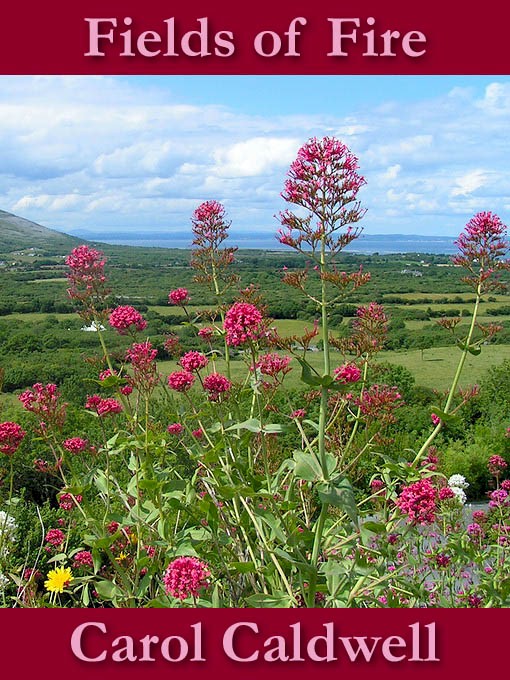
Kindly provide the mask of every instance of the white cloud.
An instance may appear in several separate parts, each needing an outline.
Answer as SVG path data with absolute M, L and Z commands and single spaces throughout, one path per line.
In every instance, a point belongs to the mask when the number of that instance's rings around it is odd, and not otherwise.
M 229 147 L 216 149 L 213 154 L 216 164 L 214 171 L 217 175 L 225 177 L 252 177 L 265 174 L 275 168 L 288 166 L 292 160 L 300 146 L 300 140 L 274 137 L 256 137 L 234 144 Z
M 471 193 L 484 186 L 489 180 L 491 174 L 481 169 L 477 169 L 469 172 L 455 179 L 455 185 L 451 192 L 451 196 L 466 196 Z
M 510 180 L 508 176 L 510 103 L 510 81 L 497 79 L 482 90 L 468 79 L 442 97 L 426 92 L 420 100 L 385 101 L 383 94 L 378 105 L 335 115 L 335 105 L 325 97 L 312 116 L 297 110 L 290 116 L 273 112 L 278 110 L 278 88 L 268 113 L 249 113 L 224 106 L 220 89 L 206 106 L 175 99 L 172 90 L 173 78 L 137 81 L 112 77 L 2 77 L 0 92 L 0 207 L 54 228 L 111 230 L 182 229 L 189 225 L 190 214 L 199 202 L 213 198 L 224 202 L 237 230 L 276 229 L 274 215 L 284 208 L 280 195 L 288 168 L 300 145 L 312 136 L 334 135 L 344 139 L 359 159 L 361 171 L 367 181 L 360 198 L 369 209 L 366 222 L 368 230 L 449 233 L 456 234 L 476 210 L 494 210 L 509 222 Z

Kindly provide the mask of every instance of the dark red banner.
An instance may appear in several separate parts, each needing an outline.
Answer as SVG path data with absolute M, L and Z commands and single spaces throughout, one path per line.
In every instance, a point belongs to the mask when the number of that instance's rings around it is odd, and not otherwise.
M 404 0 L 389 0 L 385 3 L 375 0 L 323 0 L 319 3 L 260 0 L 256 3 L 241 3 L 230 0 L 178 2 L 119 0 L 78 0 L 71 3 L 4 3 L 2 11 L 2 38 L 0 42 L 0 74 L 391 74 L 509 74 L 510 54 L 508 50 L 508 5 L 500 0 L 490 0 L 477 7 L 435 0 L 424 3 L 410 3 Z
M 78 680 L 85 677 L 112 678 L 154 678 L 185 677 L 189 679 L 212 677 L 275 678 L 304 677 L 316 671 L 322 679 L 347 678 L 355 680 L 390 677 L 394 680 L 420 678 L 448 679 L 459 676 L 467 678 L 488 677 L 501 671 L 501 652 L 505 643 L 507 613 L 501 610 L 468 611 L 464 610 L 321 610 L 307 611 L 285 610 L 179 610 L 15 610 L 1 613 L 3 673 L 14 670 L 21 677 L 36 677 L 42 680 L 65 676 Z

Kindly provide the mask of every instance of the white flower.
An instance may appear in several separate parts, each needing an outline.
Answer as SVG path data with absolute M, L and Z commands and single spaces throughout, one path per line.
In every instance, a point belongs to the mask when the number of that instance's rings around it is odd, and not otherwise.
M 455 491 L 455 488 L 464 489 L 468 488 L 469 484 L 466 480 L 464 476 L 460 474 L 455 474 L 450 477 L 448 481 L 448 485 Z
M 450 487 L 454 493 L 457 500 L 463 505 L 466 503 L 467 497 L 465 491 L 461 488 L 457 486 L 452 486 Z
M 14 518 L 3 511 L 0 511 L 0 545 L 2 546 L 0 550 L 0 557 L 5 558 L 9 552 L 9 544 L 14 543 L 17 526 Z
M 9 580 L 4 574 L 0 572 L 0 593 L 2 593 L 5 589 L 9 582 Z

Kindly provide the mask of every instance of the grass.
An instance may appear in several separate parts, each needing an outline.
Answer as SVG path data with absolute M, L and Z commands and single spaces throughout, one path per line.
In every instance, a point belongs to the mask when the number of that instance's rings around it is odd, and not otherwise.
M 412 372 L 415 378 L 417 385 L 446 391 L 450 387 L 460 356 L 460 350 L 454 347 L 426 349 L 423 353 L 423 359 L 421 350 L 382 352 L 378 355 L 377 360 L 403 366 Z M 483 346 L 480 356 L 468 355 L 460 385 L 466 387 L 478 383 L 492 366 L 497 365 L 510 358 L 510 345 Z M 286 376 L 285 385 L 289 388 L 298 388 L 303 386 L 300 380 L 300 366 L 294 358 L 291 364 L 293 370 Z M 234 360 L 232 364 L 232 377 L 236 382 L 246 377 L 247 365 L 241 360 Z M 308 355 L 307 361 L 321 373 L 323 360 L 323 352 L 313 352 Z M 164 361 L 159 363 L 159 368 L 164 376 L 178 368 L 174 361 Z M 342 354 L 333 352 L 333 366 L 340 365 L 343 361 Z M 216 363 L 216 371 L 225 372 L 226 368 L 224 361 L 220 359 Z
M 477 323 L 486 324 L 492 323 L 497 324 L 501 324 L 510 320 L 510 315 L 500 315 L 502 316 L 486 315 L 477 315 Z M 434 324 L 434 320 L 405 320 L 405 325 L 408 330 L 419 330 Z M 458 327 L 468 329 L 470 322 L 470 317 L 465 317 L 461 322 Z

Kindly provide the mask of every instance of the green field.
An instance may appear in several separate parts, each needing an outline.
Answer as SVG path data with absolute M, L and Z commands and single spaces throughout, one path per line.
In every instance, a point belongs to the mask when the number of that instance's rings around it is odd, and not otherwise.
M 451 385 L 460 356 L 460 352 L 456 347 L 427 349 L 423 353 L 423 360 L 421 350 L 390 352 L 386 351 L 379 354 L 377 360 L 403 366 L 412 372 L 418 385 L 434 389 L 445 390 Z M 466 387 L 477 383 L 481 380 L 488 369 L 510 358 L 510 345 L 494 345 L 482 347 L 482 353 L 477 357 L 469 355 L 466 361 L 461 386 Z M 300 366 L 294 358 L 291 364 L 293 370 L 286 376 L 285 383 L 289 388 L 295 388 L 303 385 L 300 380 Z M 246 365 L 241 359 L 232 362 L 232 376 L 234 380 L 242 380 L 246 375 Z M 323 352 L 311 352 L 307 358 L 308 362 L 319 371 L 322 369 Z M 171 372 L 178 369 L 176 362 L 172 361 L 161 361 L 158 368 L 165 377 Z M 333 366 L 339 365 L 344 362 L 340 353 L 333 353 Z M 216 369 L 220 372 L 225 372 L 225 362 L 219 359 L 216 363 Z

